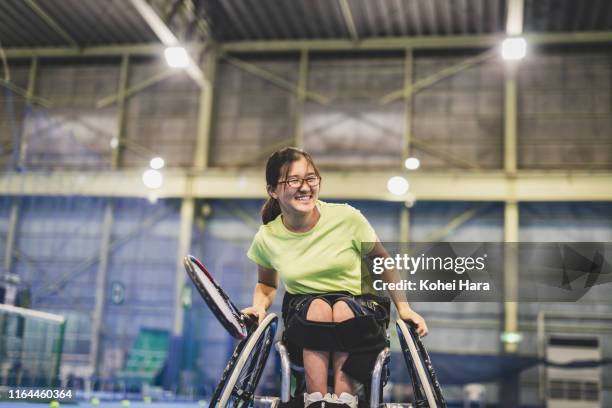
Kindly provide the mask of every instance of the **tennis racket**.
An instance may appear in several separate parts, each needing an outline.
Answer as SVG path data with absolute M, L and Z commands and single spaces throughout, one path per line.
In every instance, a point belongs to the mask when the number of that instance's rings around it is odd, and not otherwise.
M 189 276 L 200 294 L 218 320 L 222 325 L 230 334 L 234 338 L 241 340 L 247 337 L 249 331 L 256 321 L 254 317 L 241 313 L 204 265 L 194 255 L 187 255 L 184 259 L 185 268 Z

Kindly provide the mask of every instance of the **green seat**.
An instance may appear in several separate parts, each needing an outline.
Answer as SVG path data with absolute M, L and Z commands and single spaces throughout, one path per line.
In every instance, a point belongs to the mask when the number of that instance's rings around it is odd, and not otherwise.
M 160 372 L 163 368 L 167 358 L 170 335 L 169 331 L 160 329 L 142 328 L 134 341 L 131 349 L 128 353 L 123 369 L 118 374 L 119 378 L 128 382 L 133 385 L 151 384 L 153 380 Z

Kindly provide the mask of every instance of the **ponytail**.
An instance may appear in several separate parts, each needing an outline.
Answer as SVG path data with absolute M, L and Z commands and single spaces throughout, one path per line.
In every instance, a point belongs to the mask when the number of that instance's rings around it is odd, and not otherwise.
M 277 218 L 281 213 L 281 209 L 278 200 L 271 197 L 269 197 L 262 208 L 261 212 L 262 222 L 265 225 Z

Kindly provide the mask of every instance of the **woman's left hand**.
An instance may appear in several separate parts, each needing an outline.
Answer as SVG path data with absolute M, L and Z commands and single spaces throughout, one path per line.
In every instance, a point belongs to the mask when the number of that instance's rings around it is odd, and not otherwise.
M 400 318 L 405 321 L 411 321 L 416 327 L 417 334 L 421 337 L 425 337 L 428 333 L 428 329 L 427 325 L 425 321 L 418 313 L 413 310 L 409 308 L 403 308 L 398 311 Z

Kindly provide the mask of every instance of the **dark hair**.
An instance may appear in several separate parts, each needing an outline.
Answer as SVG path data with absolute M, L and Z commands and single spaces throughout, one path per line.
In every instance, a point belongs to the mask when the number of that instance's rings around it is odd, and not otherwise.
M 286 177 L 291 163 L 297 161 L 302 157 L 306 159 L 308 163 L 312 166 L 317 176 L 321 176 L 312 158 L 307 152 L 295 147 L 288 147 L 277 151 L 268 158 L 266 165 L 266 182 L 268 192 L 276 187 L 282 175 Z M 275 219 L 281 213 L 281 209 L 278 200 L 269 196 L 262 208 L 261 213 L 263 225 Z M 284 167 L 284 174 L 280 174 Z

